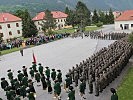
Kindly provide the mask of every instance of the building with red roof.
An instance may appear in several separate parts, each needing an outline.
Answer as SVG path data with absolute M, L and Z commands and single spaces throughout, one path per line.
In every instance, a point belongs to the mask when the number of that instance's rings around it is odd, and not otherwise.
M 7 39 L 11 38 L 18 37 L 22 36 L 22 22 L 21 18 L 20 18 L 9 13 L 0 13 L 0 35 L 2 36 L 4 40 Z
M 56 23 L 57 29 L 61 29 L 65 27 L 65 25 L 66 19 L 68 15 L 60 11 L 51 11 L 52 14 L 54 19 L 55 19 Z M 45 21 L 45 12 L 41 12 L 39 13 L 32 19 L 35 23 L 35 25 L 36 25 L 39 32 L 42 32 L 41 25 L 39 25 L 43 22 L 41 21 Z
M 127 11 L 123 11 L 120 16 L 115 19 L 115 30 L 133 30 L 133 10 L 125 10 Z

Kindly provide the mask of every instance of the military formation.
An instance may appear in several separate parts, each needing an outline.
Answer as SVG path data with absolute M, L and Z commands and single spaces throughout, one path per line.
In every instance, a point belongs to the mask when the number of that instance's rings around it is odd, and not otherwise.
M 81 37 L 81 38 L 86 37 L 90 37 L 92 39 L 97 39 L 110 40 L 119 40 L 127 36 L 129 34 L 127 33 L 122 32 L 124 33 L 115 32 L 105 33 L 104 33 L 101 31 L 90 31 L 86 32 L 76 32 L 72 34 L 71 35 L 72 38 Z
M 61 91 L 62 75 L 62 74 L 61 70 L 49 69 L 49 67 L 45 67 L 45 69 L 39 62 L 38 66 L 35 62 L 32 62 L 32 68 L 31 66 L 29 72 L 27 72 L 27 69 L 25 65 L 24 67 L 23 65 L 22 70 L 18 70 L 17 78 L 14 77 L 14 73 L 10 68 L 7 72 L 7 75 L 8 79 L 2 78 L 1 79 L 1 87 L 5 93 L 7 100 L 22 100 L 26 98 L 28 98 L 28 100 L 35 100 L 36 96 L 36 91 L 34 87 L 34 83 L 36 82 L 38 87 L 41 86 L 43 90 L 47 90 L 48 93 L 51 94 L 53 93 L 54 94 L 54 98 L 56 98 L 60 99 Z M 52 85 L 52 83 L 53 81 L 54 85 Z M 73 90 L 72 88 L 71 86 L 71 90 Z
M 81 64 L 76 64 L 76 67 L 71 67 L 73 68 L 68 70 L 70 71 L 67 73 L 67 79 L 69 79 L 69 83 L 74 82 L 76 88 L 78 86 L 80 87 L 80 91 L 81 99 L 84 98 L 85 91 L 86 87 L 86 83 L 89 87 L 89 92 L 90 94 L 94 93 L 96 95 L 94 96 L 99 96 L 100 93 L 113 81 L 119 76 L 121 72 L 129 61 L 129 59 L 131 56 L 133 52 L 132 45 L 125 39 L 121 39 L 123 40 L 118 40 L 113 43 L 106 48 L 107 47 L 102 48 L 101 50 L 94 54 L 90 57 L 83 61 L 79 63 Z M 69 85 L 67 81 L 66 83 L 67 85 L 70 86 L 70 83 Z M 80 79 L 80 84 L 79 82 Z

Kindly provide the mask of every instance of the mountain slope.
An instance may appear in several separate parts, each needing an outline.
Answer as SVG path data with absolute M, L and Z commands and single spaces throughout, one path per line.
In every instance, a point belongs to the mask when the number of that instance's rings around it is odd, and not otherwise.
M 76 4 L 79 0 L 0 0 L 0 11 L 4 11 L 13 12 L 17 9 L 21 9 L 26 8 L 32 13 L 35 14 L 48 8 L 48 9 L 53 10 L 64 10 L 66 6 L 70 7 L 70 8 L 74 9 L 74 8 Z M 120 10 L 133 9 L 133 0 L 82 0 L 88 7 L 89 9 L 94 10 L 92 9 L 96 9 L 109 10 L 107 9 L 112 8 L 114 10 Z

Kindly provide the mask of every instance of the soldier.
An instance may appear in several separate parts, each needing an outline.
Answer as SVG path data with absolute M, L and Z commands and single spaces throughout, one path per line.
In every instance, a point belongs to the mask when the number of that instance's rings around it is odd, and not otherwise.
M 57 73 L 57 78 L 58 82 L 62 83 L 62 75 L 61 70 L 57 70 L 58 74 Z
M 53 94 L 52 93 L 51 81 L 50 82 L 49 78 L 47 78 L 47 82 L 48 92 L 49 94 Z
M 97 77 L 95 77 L 95 96 L 99 96 L 99 78 Z
M 20 52 L 23 57 L 23 48 L 20 48 Z
M 42 84 L 43 88 L 43 90 L 46 90 L 47 86 L 47 85 L 44 74 L 42 74 L 41 79 Z
M 40 72 L 39 74 L 37 70 L 36 72 L 35 76 L 35 80 L 37 81 L 37 86 L 42 86 L 38 83 L 40 83 L 40 77 L 41 79 L 40 74 Z
M 113 88 L 110 89 L 110 90 L 112 93 L 111 100 L 118 100 L 118 96 L 115 89 Z
M 19 69 L 18 74 L 17 76 L 20 83 L 22 82 L 22 79 L 24 76 Z
M 43 65 L 42 67 L 41 63 L 37 64 L 39 65 L 39 68 L 38 69 L 41 75 L 43 74 Z
M 29 86 L 28 92 L 30 93 L 31 92 L 35 94 L 36 93 L 32 80 L 30 80 L 32 79 L 28 80 L 28 88 Z
M 57 80 L 55 80 L 54 91 L 54 95 L 55 97 L 53 98 L 56 98 L 60 99 L 61 87 L 60 82 Z
M 30 69 L 29 73 L 32 79 L 34 78 L 34 71 L 32 67 L 30 67 Z
M 79 86 L 78 85 L 78 74 L 76 70 L 74 72 L 74 77 L 75 87 Z
M 100 73 L 100 77 L 99 84 L 99 91 L 102 92 L 103 90 L 103 86 L 104 84 L 103 79 L 103 75 L 104 74 Z
M 28 97 L 28 100 L 35 100 L 35 96 L 33 92 L 30 92 L 27 97 Z
M 50 79 L 50 71 L 49 67 L 44 67 L 46 68 L 45 73 L 48 79 L 49 77 Z
M 37 66 L 35 62 L 32 62 L 32 67 L 35 73 L 37 70 L 36 71 L 36 66 Z
M 71 79 L 70 79 L 69 75 L 66 75 L 65 84 L 65 89 L 67 93 L 68 91 L 68 89 L 71 83 Z
M 91 73 L 89 76 L 89 88 L 90 92 L 88 93 L 92 94 L 93 92 L 93 85 L 92 81 L 93 81 Z
M 7 72 L 9 73 L 7 74 L 9 79 L 12 80 L 13 78 L 13 72 L 12 74 L 11 70 L 10 68 Z
M 23 72 L 24 76 L 28 77 L 27 69 L 24 65 L 22 71 L 23 69 Z
M 81 83 L 80 84 L 79 91 L 80 89 L 81 100 L 82 98 L 87 99 L 84 97 L 86 86 L 85 81 L 84 83 L 83 79 L 80 79 Z
M 70 92 L 68 94 L 68 100 L 75 100 L 75 91 L 71 85 L 69 88 Z
M 7 81 L 6 82 L 5 78 L 1 78 L 1 88 L 5 90 L 4 91 L 7 89 L 5 88 L 9 86 L 9 85 Z
M 26 96 L 26 87 L 27 86 L 24 85 L 20 86 L 20 97 L 21 95 L 24 99 Z
M 56 79 L 56 73 L 55 69 L 52 69 L 51 77 L 53 81 Z
M 28 86 L 28 79 L 25 75 L 22 79 L 22 85 Z

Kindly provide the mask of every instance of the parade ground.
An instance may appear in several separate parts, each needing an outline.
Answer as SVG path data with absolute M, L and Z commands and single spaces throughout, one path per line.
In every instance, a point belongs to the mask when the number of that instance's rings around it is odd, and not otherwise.
M 61 69 L 61 70 L 63 74 L 63 79 L 65 78 L 65 74 L 69 71 L 67 70 L 73 67 L 71 66 L 74 66 L 89 57 L 94 53 L 95 53 L 103 47 L 107 47 L 107 46 L 115 41 L 111 40 L 106 40 L 90 39 L 89 37 L 85 37 L 82 39 L 81 37 L 73 38 L 75 39 L 68 37 L 70 38 L 67 38 L 59 40 L 45 44 L 38 46 L 26 49 L 24 49 L 24 56 L 21 56 L 20 52 L 19 51 L 15 52 L 5 55 L 1 56 L 0 59 L 1 60 L 0 63 L 1 70 L 0 71 L 0 77 L 6 77 L 7 80 L 7 71 L 8 69 L 12 69 L 14 72 L 14 76 L 18 75 L 17 74 L 17 71 L 22 69 L 22 66 L 25 65 L 28 69 L 29 72 L 29 67 L 31 67 L 33 59 L 32 57 L 33 51 L 37 60 L 37 63 L 41 63 L 44 67 L 48 66 L 50 69 L 55 68 L 56 70 Z M 53 96 L 52 94 L 48 94 L 46 90 L 44 91 L 41 86 L 39 87 L 36 86 L 36 81 L 34 84 L 37 94 L 36 100 L 53 100 Z M 88 89 L 86 89 L 86 97 L 89 99 L 86 100 L 89 100 L 90 97 L 91 99 L 92 100 L 102 100 L 94 96 L 94 94 L 90 95 L 89 96 Z M 1 88 L 0 90 L 0 97 L 4 98 L 2 99 L 5 100 L 6 100 L 5 93 Z M 62 90 L 62 100 L 66 100 L 67 96 L 67 93 L 64 93 L 66 92 Z M 74 88 L 76 89 L 76 100 L 80 100 L 77 98 L 80 98 L 78 90 L 78 88 Z M 98 99 L 95 99 L 96 98 Z

